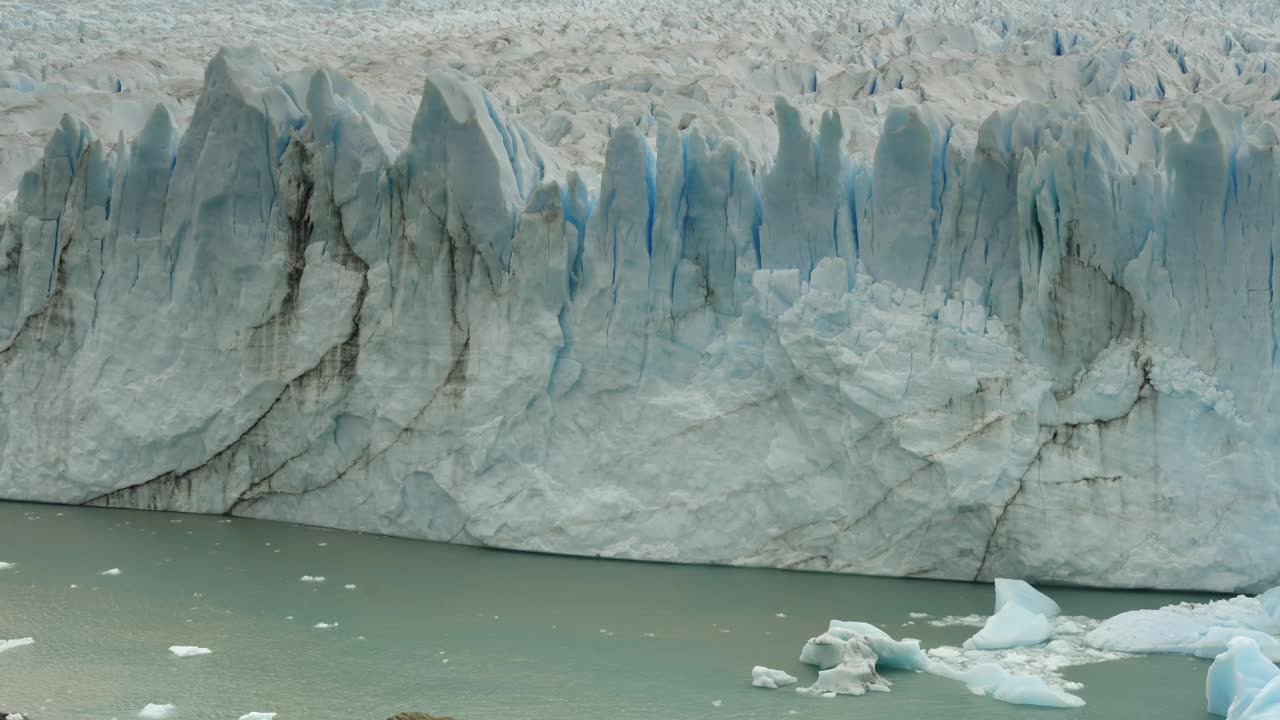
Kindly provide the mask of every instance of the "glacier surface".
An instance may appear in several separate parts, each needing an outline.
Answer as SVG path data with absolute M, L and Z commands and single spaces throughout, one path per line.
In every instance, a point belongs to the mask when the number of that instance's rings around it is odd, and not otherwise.
M 1274 6 L 1240 0 L 1211 15 L 1192 3 L 991 3 L 962 10 L 934 2 L 906 12 L 874 1 L 856 8 L 814 0 L 775 14 L 752 2 L 667 6 L 642 21 L 606 2 L 585 16 L 549 10 L 532 27 L 568 27 L 544 46 L 499 41 L 533 6 L 442 36 L 418 95 L 375 80 L 404 68 L 379 64 L 421 45 L 402 38 L 378 61 L 355 62 L 379 38 L 355 34 L 329 48 L 350 72 L 301 65 L 284 40 L 216 52 L 199 85 L 152 66 L 153 84 L 131 89 L 139 47 L 104 64 L 87 55 L 128 30 L 101 15 L 70 25 L 54 4 L 20 8 L 0 22 L 0 107 L 20 124 L 48 120 L 39 157 L 4 144 L 0 152 L 35 161 L 6 196 L 0 262 L 0 498 L 234 514 L 465 543 L 570 554 L 964 579 L 1010 576 L 1090 585 L 1262 590 L 1280 577 L 1277 533 L 1277 285 L 1280 53 Z M 74 67 L 52 67 L 28 44 L 79 32 L 88 50 L 68 48 Z M 397 16 L 335 2 L 333 27 L 389 27 Z M 113 94 L 109 122 L 45 115 L 92 104 Z M 571 81 L 564 46 L 601 29 Z M 714 27 L 737 13 L 761 30 L 727 37 Z M 642 71 L 591 76 L 615 51 Z M 220 38 L 211 29 L 180 61 L 188 63 Z M 475 51 L 483 37 L 497 53 L 488 67 Z M 196 10 L 174 18 L 175 28 L 201 21 Z M 324 25 L 303 13 L 302 37 Z

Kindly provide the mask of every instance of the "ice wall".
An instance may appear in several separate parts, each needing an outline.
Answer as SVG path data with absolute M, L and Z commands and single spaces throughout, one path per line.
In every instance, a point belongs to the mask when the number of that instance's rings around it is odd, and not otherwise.
M 325 69 L 283 76 L 256 50 L 222 50 L 210 64 L 187 131 L 179 133 L 161 108 L 134 139 L 105 143 L 67 116 L 23 181 L 0 241 L 0 495 L 13 499 L 235 514 L 474 544 L 573 554 L 966 579 L 1018 576 L 1037 582 L 1240 590 L 1266 588 L 1280 576 L 1276 523 L 1276 254 L 1280 189 L 1276 130 L 1258 114 L 1203 96 L 1180 101 L 1195 124 L 1179 129 L 1107 90 L 1076 103 L 1027 101 L 991 114 L 974 134 L 928 103 L 888 107 L 873 154 L 850 152 L 842 116 L 776 103 L 777 151 L 770 163 L 754 163 L 738 141 L 655 113 L 648 128 L 623 123 L 611 132 L 599 185 L 585 181 L 469 78 L 447 71 L 429 75 L 406 148 L 395 150 L 359 88 Z

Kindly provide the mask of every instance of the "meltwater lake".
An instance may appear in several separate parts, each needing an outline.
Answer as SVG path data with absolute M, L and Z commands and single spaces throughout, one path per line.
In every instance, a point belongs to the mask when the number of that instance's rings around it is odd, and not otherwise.
M 14 565 L 0 572 L 0 640 L 33 637 L 34 643 L 0 652 L 0 709 L 38 720 L 132 719 L 148 703 L 173 704 L 175 719 L 234 719 L 251 711 L 278 713 L 277 720 L 383 720 L 398 711 L 415 710 L 467 720 L 594 720 L 834 718 L 993 720 L 1008 718 L 1203 720 L 1206 660 L 1178 656 L 1141 657 L 1065 669 L 1088 705 L 1074 710 L 1011 705 L 973 695 L 960 683 L 927 674 L 888 671 L 892 693 L 827 699 L 750 686 L 753 664 L 783 669 L 809 685 L 817 673 L 797 660 L 800 648 L 833 618 L 872 622 L 896 637 L 918 637 L 926 647 L 961 644 L 974 627 L 938 627 L 910 619 L 910 612 L 939 616 L 991 613 L 991 585 L 554 557 L 438 544 L 238 518 L 0 503 L 0 560 Z M 1150 593 L 1049 588 L 1065 613 L 1103 618 L 1123 611 L 1209 597 L 1198 593 Z M 168 651 L 170 645 L 206 646 L 210 655 L 180 659 Z

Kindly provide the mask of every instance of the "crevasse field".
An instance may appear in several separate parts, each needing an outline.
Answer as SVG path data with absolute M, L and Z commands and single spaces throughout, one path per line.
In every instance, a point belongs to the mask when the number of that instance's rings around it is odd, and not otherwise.
M 0 500 L 208 514 L 202 518 L 0 504 L 0 712 L 36 717 L 345 717 L 344 696 L 362 708 L 443 710 L 467 717 L 559 718 L 843 716 L 848 694 L 891 717 L 1014 717 L 1025 703 L 1096 718 L 1267 718 L 1280 712 L 1280 595 L 1265 590 L 1280 582 L 1280 269 L 1280 6 L 1243 0 L 1143 2 L 572 2 L 0 0 Z M 324 532 L 362 549 L 328 570 L 247 554 L 256 532 L 276 543 Z M 261 520 L 554 555 L 764 568 L 655 567 L 522 556 L 288 527 Z M 469 660 L 499 701 L 441 674 L 462 632 L 488 648 Z M 758 602 L 781 585 L 824 597 L 802 608 L 805 636 L 766 626 L 789 615 Z M 80 635 L 98 602 L 71 599 L 91 592 L 127 608 L 97 646 Z M 258 619 L 213 627 L 174 613 L 213 584 L 225 594 L 191 608 Z M 993 587 L 785 573 L 779 569 L 995 583 Z M 393 556 L 359 583 L 325 584 L 381 551 Z M 422 579 L 389 589 L 412 571 L 456 589 L 422 608 Z M 252 655 L 258 667 L 302 659 L 273 681 L 236 675 Z M 1136 690 L 1153 672 L 1167 674 L 1194 697 Z M 523 589 L 570 614 L 496 600 Z M 1069 673 L 1107 661 L 1101 693 Z M 954 608 L 913 612 L 909 587 Z M 1159 595 L 1061 589 L 1057 586 L 1178 591 Z M 562 594 L 604 579 L 616 594 Z M 656 653 L 645 642 L 665 635 L 681 642 Z M 746 627 L 747 645 L 711 643 Z M 223 565 L 221 542 L 242 546 Z M 592 689 L 565 692 L 569 675 Z

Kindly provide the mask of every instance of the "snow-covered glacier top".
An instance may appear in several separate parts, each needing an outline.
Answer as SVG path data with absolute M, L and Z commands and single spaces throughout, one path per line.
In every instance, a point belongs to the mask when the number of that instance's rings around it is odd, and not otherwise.
M 396 148 L 404 147 L 427 71 L 445 67 L 463 71 L 577 169 L 599 173 L 610 126 L 627 121 L 646 121 L 655 107 L 735 136 L 751 159 L 766 163 L 777 151 L 777 132 L 769 117 L 777 93 L 797 105 L 840 111 L 849 152 L 871 153 L 890 106 L 923 103 L 944 113 L 967 143 L 990 113 L 1026 102 L 1072 101 L 1109 96 L 1136 103 L 1161 127 L 1196 121 L 1179 100 L 1195 94 L 1249 106 L 1270 103 L 1280 85 L 1275 69 L 1280 30 L 1273 2 L 1236 0 L 1212 6 L 1192 0 L 988 1 L 971 3 L 813 0 L 779 3 L 774 0 L 693 0 L 545 2 L 534 0 L 237 0 L 231 2 L 110 0 L 90 4 L 55 0 L 36 3 L 8 2 L 0 19 L 0 109 L 13 129 L 0 136 L 0 198 L 11 191 L 65 111 L 84 117 L 103 137 L 137 133 L 154 103 L 165 104 L 179 127 L 185 127 L 200 91 L 203 68 L 221 46 L 254 44 L 285 72 L 323 64 L 351 79 L 377 103 L 376 119 L 387 126 Z
M 15 498 L 252 515 L 435 539 L 565 553 L 970 579 L 1002 576 L 1097 585 L 1261 589 L 1280 577 L 1277 537 L 1276 245 L 1280 244 L 1276 11 L 1272 5 L 979 3 L 970 7 L 745 3 L 541 5 L 245 2 L 158 10 L 145 4 L 23 5 L 1 17 L 0 109 L 20 130 L 0 137 L 2 180 L 15 189 L 0 245 L 0 496 Z M 213 49 L 251 39 L 263 48 Z

